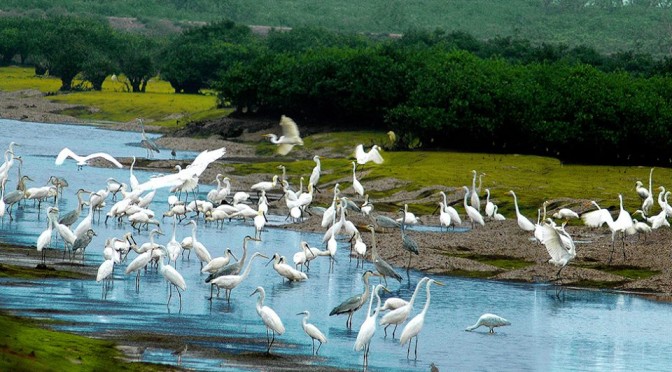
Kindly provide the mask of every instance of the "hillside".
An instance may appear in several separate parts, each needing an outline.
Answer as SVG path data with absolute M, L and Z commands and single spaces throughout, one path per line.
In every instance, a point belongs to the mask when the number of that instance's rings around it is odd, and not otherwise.
M 465 31 L 485 40 L 498 36 L 524 38 L 537 42 L 564 43 L 570 46 L 587 45 L 607 53 L 628 50 L 650 53 L 659 57 L 669 55 L 672 50 L 672 1 L 627 1 L 527 0 L 493 1 L 487 0 L 462 0 L 458 1 L 430 0 L 426 1 L 374 0 L 364 2 L 348 0 L 314 2 L 309 0 L 261 0 L 257 1 L 179 0 L 121 0 L 103 3 L 80 0 L 36 0 L 32 1 L 6 0 L 0 6 L 0 11 L 8 13 L 27 13 L 37 15 L 44 13 L 85 13 L 108 17 L 135 18 L 149 30 L 156 33 L 167 32 L 189 23 L 229 19 L 241 24 L 279 27 L 318 26 L 345 32 L 400 33 L 413 29 L 441 29 L 447 31 Z

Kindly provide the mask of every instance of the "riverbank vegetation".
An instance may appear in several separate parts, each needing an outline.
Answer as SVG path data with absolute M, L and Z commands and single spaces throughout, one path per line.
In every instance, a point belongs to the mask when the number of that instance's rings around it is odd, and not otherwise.
M 210 91 L 217 95 L 217 112 L 200 106 L 198 120 L 234 111 L 239 115 L 276 117 L 284 113 L 307 126 L 330 122 L 337 126 L 379 130 L 395 130 L 398 139 L 390 149 L 432 149 L 552 155 L 566 162 L 669 165 L 671 159 L 663 154 L 672 143 L 672 60 L 633 51 L 603 54 L 587 47 L 532 43 L 528 40 L 496 37 L 485 41 L 461 32 L 411 30 L 398 39 L 339 33 L 308 27 L 272 32 L 263 38 L 252 33 L 249 28 L 227 20 L 196 27 L 170 37 L 153 37 L 117 31 L 88 18 L 57 17 L 39 21 L 22 18 L 3 19 L 0 30 L 17 35 L 14 41 L 30 39 L 31 31 L 45 35 L 30 47 L 0 50 L 4 60 L 32 63 L 37 71 L 60 77 L 62 91 L 88 91 L 81 99 L 99 106 L 111 101 L 111 96 L 87 93 L 102 91 L 103 84 L 114 74 L 121 89 L 130 94 L 120 99 L 128 117 L 141 116 L 132 93 L 146 93 L 152 79 L 167 81 L 175 93 L 203 94 Z M 168 106 L 173 112 L 185 109 L 178 102 L 194 105 L 190 98 L 179 100 L 168 94 L 154 98 L 156 107 Z M 86 119 L 109 115 L 109 110 L 101 113 L 82 113 Z

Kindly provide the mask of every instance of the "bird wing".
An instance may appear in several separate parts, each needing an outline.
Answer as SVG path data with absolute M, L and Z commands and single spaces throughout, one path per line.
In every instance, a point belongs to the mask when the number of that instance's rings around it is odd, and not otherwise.
M 69 148 L 65 147 L 59 153 L 55 161 L 55 165 L 62 165 L 67 157 L 70 157 L 78 161 L 78 162 L 82 160 L 82 157 L 79 156 L 70 150 Z
M 584 224 L 590 227 L 598 227 L 605 223 L 609 224 L 613 223 L 613 219 L 607 209 L 599 209 L 591 212 L 584 213 L 581 217 L 584 222 Z
M 155 152 L 160 153 L 160 151 L 156 143 L 153 141 L 149 139 L 144 139 L 142 140 L 141 141 L 141 145 L 146 148 L 148 148 Z
M 560 236 L 558 232 L 554 227 L 547 225 L 542 225 L 542 243 L 546 248 L 549 254 L 554 261 L 560 261 L 562 257 L 567 254 L 567 250 L 565 249 Z
M 106 153 L 101 152 L 97 152 L 84 157 L 82 160 L 87 161 L 91 159 L 99 157 L 109 161 L 119 168 L 123 168 L 123 165 L 110 155 Z
M 297 124 L 289 117 L 283 115 L 281 118 L 280 124 L 282 128 L 283 136 L 287 138 L 296 139 L 302 142 L 298 128 Z
M 366 154 L 363 149 L 363 145 L 361 144 L 360 144 L 356 146 L 355 151 L 355 158 L 357 159 L 357 163 L 359 164 L 363 164 L 365 162 Z
M 384 160 L 383 159 L 377 148 L 374 148 L 369 151 L 369 157 L 374 163 L 378 164 L 382 164 Z
M 270 307 L 264 306 L 260 314 L 261 318 L 265 325 L 266 325 L 274 331 L 279 335 L 281 335 L 285 332 L 285 328 L 280 318 Z
M 286 155 L 291 151 L 294 146 L 294 144 L 292 144 L 282 143 L 277 146 L 277 153 L 280 155 Z

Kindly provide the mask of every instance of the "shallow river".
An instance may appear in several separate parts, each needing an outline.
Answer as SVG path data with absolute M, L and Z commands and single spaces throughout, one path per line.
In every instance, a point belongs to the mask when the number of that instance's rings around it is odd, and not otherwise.
M 365 317 L 365 308 L 355 314 L 351 331 L 345 327 L 345 316 L 329 317 L 329 311 L 346 298 L 362 291 L 361 276 L 363 270 L 348 259 L 348 242 L 340 242 L 333 273 L 326 258 L 320 258 L 313 262 L 306 282 L 286 283 L 263 258 L 253 261 L 250 276 L 232 292 L 230 305 L 222 296 L 208 302 L 210 291 L 195 255 L 189 260 L 178 260 L 177 269 L 185 278 L 188 288 L 182 295 L 182 310 L 175 295 L 167 307 L 168 288 L 162 276 L 152 271 L 142 275 L 139 293 L 135 289 L 134 277 L 124 276 L 125 262 L 115 267 L 113 284 L 104 299 L 102 284 L 91 280 L 0 280 L 0 308 L 25 316 L 54 318 L 68 321 L 58 329 L 91 334 L 113 333 L 119 330 L 146 331 L 176 335 L 180 342 L 234 353 L 265 350 L 265 329 L 255 310 L 256 296 L 249 296 L 257 286 L 264 286 L 267 295 L 265 304 L 275 309 L 285 324 L 286 333 L 277 337 L 271 353 L 283 355 L 300 355 L 313 364 L 351 369 L 361 369 L 362 354 L 352 350 L 358 329 Z M 431 362 L 443 370 L 667 370 L 672 363 L 672 340 L 667 333 L 672 306 L 631 295 L 598 291 L 567 290 L 561 299 L 556 298 L 554 289 L 548 285 L 515 284 L 434 276 L 447 285 L 431 287 L 431 304 L 419 339 L 417 360 L 406 358 L 406 346 L 399 345 L 400 325 L 394 339 L 378 327 L 370 348 L 369 370 L 428 370 Z M 128 182 L 128 169 L 84 167 L 80 172 L 72 160 L 59 167 L 53 164 L 56 155 L 65 145 L 81 155 L 103 150 L 114 156 L 145 156 L 145 150 L 139 147 L 140 133 L 108 131 L 93 127 L 30 123 L 0 120 L 0 129 L 5 135 L 0 143 L 3 151 L 11 140 L 20 144 L 16 151 L 24 160 L 23 173 L 36 180 L 27 186 L 42 186 L 52 174 L 63 177 L 70 183 L 58 205 L 62 214 L 75 208 L 75 191 L 80 187 L 95 190 L 103 188 L 108 177 Z M 219 228 L 199 221 L 198 238 L 215 258 L 228 246 L 240 257 L 243 236 L 255 234 L 250 223 L 230 222 Z M 13 223 L 5 216 L 0 229 L 0 241 L 33 245 L 45 225 L 45 204 L 40 212 L 29 201 Z M 278 227 L 271 227 L 262 234 L 263 242 L 250 242 L 248 259 L 253 252 L 259 251 L 269 256 L 277 252 L 291 259 L 302 239 L 317 247 L 322 235 L 298 232 Z M 104 239 L 122 236 L 131 227 L 101 224 L 94 225 L 97 236 L 86 251 L 85 261 L 93 265 L 101 264 Z M 304 310 L 312 312 L 310 322 L 316 324 L 328 338 L 318 357 L 311 356 L 311 344 L 301 327 L 301 316 L 294 315 Z M 201 370 L 245 370 L 243 366 L 186 353 L 181 366 Z M 485 312 L 495 313 L 508 319 L 513 325 L 499 328 L 493 336 L 482 327 L 471 333 L 463 330 Z M 391 295 L 408 299 L 423 273 L 411 271 L 401 283 L 389 281 Z M 170 351 L 148 345 L 141 360 L 173 364 L 177 361 Z M 167 207 L 167 191 L 161 190 L 151 206 L 160 215 Z M 167 218 L 161 226 L 166 235 L 157 241 L 163 245 L 170 239 L 172 225 Z M 426 300 L 424 287 L 416 300 L 412 317 L 421 310 Z M 177 241 L 191 234 L 191 226 L 177 225 Z M 10 173 L 9 190 L 16 186 L 16 163 Z M 147 231 L 134 235 L 139 244 L 148 240 Z M 150 177 L 148 172 L 134 171 L 142 183 Z M 249 343 L 225 342 L 233 338 L 249 339 Z M 169 150 L 164 150 L 156 158 L 170 158 Z M 190 158 L 196 154 L 184 152 L 177 157 Z M 272 220 L 280 224 L 284 217 L 274 216 Z M 211 186 L 204 185 L 200 191 L 204 195 Z M 128 262 L 136 256 L 131 252 Z

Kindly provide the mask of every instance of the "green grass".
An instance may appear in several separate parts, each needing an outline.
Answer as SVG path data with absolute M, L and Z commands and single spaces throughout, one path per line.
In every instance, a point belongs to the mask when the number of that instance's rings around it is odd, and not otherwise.
M 491 265 L 506 271 L 523 269 L 523 268 L 534 265 L 534 262 L 527 261 L 513 258 L 505 256 L 493 255 L 462 254 L 457 254 L 452 256 L 465 258 L 479 262 L 485 264 Z
M 87 91 L 53 95 L 47 98 L 54 101 L 71 104 L 94 107 L 96 112 L 91 112 L 84 107 L 64 111 L 63 114 L 94 121 L 104 121 L 127 122 L 139 117 L 144 118 L 153 125 L 169 127 L 178 127 L 183 126 L 190 121 L 207 119 L 229 115 L 231 109 L 216 109 L 216 96 L 204 94 L 195 95 L 185 94 L 175 94 L 169 83 L 158 79 L 150 79 L 145 93 L 133 93 L 125 91 L 124 85 L 120 81 L 123 77 L 117 81 L 113 81 L 109 78 L 104 82 L 102 91 Z M 29 89 L 35 89 L 45 92 L 57 92 L 61 85 L 60 79 L 34 76 L 34 69 L 19 67 L 0 67 L 0 91 L 13 91 Z M 174 115 L 176 114 L 182 117 L 178 119 Z
M 130 363 L 121 361 L 122 354 L 114 346 L 112 342 L 45 329 L 40 327 L 36 321 L 0 314 L 0 370 L 7 371 L 149 371 L 167 370 L 170 368 L 143 363 Z
M 646 279 L 654 276 L 660 274 L 660 271 L 653 270 L 631 266 L 625 265 L 592 265 L 591 268 L 606 272 L 613 274 L 618 275 L 631 280 L 637 280 Z

